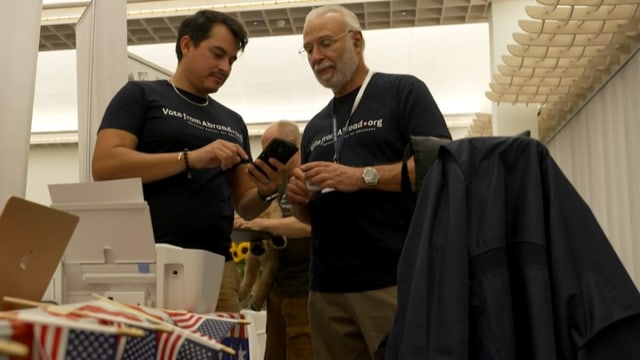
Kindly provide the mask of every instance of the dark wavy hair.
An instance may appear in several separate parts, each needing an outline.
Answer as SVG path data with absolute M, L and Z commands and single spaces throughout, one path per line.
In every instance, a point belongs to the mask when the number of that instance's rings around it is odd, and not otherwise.
M 201 10 L 187 17 L 183 20 L 179 28 L 176 43 L 176 53 L 179 62 L 183 55 L 180 46 L 180 39 L 187 34 L 196 47 L 210 36 L 211 29 L 215 23 L 222 23 L 231 31 L 238 43 L 240 51 L 244 51 L 248 41 L 247 32 L 244 26 L 241 22 L 225 13 L 211 10 Z

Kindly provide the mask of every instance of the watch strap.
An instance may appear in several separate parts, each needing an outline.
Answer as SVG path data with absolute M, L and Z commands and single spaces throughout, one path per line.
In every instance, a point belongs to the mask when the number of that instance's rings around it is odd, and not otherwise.
M 264 196 L 258 191 L 257 190 L 258 195 L 263 202 L 270 202 L 274 200 L 278 197 L 279 194 L 278 191 L 276 191 L 270 195 Z

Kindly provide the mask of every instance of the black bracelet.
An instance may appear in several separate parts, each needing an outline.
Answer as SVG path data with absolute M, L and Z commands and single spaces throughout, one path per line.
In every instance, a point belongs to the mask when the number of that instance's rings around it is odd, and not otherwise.
M 185 169 L 187 176 L 188 180 L 192 178 L 191 169 L 189 162 L 188 155 L 188 148 L 185 148 L 181 153 L 183 162 L 184 162 Z

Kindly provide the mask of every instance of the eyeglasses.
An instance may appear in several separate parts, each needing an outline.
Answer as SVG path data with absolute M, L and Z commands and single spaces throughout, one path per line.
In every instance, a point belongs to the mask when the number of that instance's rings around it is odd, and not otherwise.
M 341 38 L 353 32 L 353 30 L 349 30 L 337 36 L 332 36 L 330 35 L 319 38 L 315 43 L 307 43 L 303 45 L 301 49 L 299 49 L 298 53 L 301 54 L 305 53 L 310 55 L 313 51 L 315 45 L 320 51 L 325 50 L 330 48 Z

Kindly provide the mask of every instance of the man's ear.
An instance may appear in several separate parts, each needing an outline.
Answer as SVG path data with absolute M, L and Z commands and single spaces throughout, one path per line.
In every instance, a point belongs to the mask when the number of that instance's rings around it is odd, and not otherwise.
M 180 40 L 179 43 L 183 54 L 189 50 L 193 45 L 193 44 L 189 36 L 188 35 L 184 35 Z
M 362 50 L 364 42 L 363 36 L 361 31 L 354 31 L 353 37 L 352 38 L 354 42 L 354 47 L 357 49 Z

